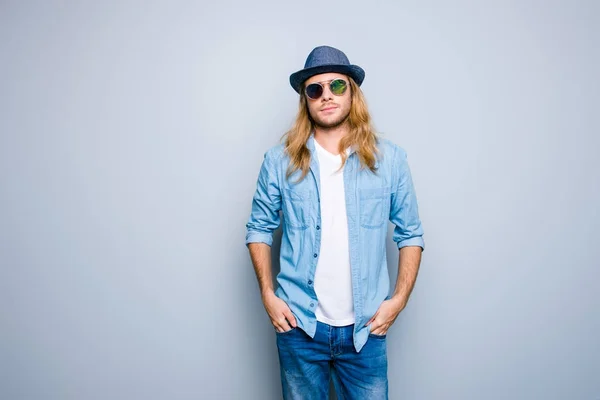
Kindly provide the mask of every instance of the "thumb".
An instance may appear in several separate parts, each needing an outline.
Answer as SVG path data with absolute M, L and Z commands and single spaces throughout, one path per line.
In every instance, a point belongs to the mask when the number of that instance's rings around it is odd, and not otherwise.
M 293 314 L 289 308 L 284 312 L 284 315 L 289 322 L 291 326 L 295 328 L 296 326 L 296 320 Z
M 364 325 L 367 326 L 372 323 L 375 319 L 378 313 L 375 313 L 375 315 L 373 315 L 369 321 Z

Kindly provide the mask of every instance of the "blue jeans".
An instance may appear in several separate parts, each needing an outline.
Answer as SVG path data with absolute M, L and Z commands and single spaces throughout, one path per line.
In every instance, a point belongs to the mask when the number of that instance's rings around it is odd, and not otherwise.
M 367 342 L 358 354 L 353 346 L 353 325 L 341 327 L 332 326 L 318 321 L 315 337 L 311 337 L 298 327 L 282 333 L 276 332 L 284 399 L 321 400 L 328 398 L 330 374 L 333 380 L 338 399 L 388 399 L 386 339 L 385 335 L 370 334 Z

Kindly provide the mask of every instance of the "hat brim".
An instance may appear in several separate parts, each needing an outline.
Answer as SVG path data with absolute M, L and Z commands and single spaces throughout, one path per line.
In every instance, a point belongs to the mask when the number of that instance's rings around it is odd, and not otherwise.
M 334 72 L 350 76 L 357 84 L 359 87 L 362 83 L 365 76 L 365 71 L 360 67 L 356 65 L 341 65 L 335 64 L 333 65 L 323 65 L 304 69 L 296 72 L 290 75 L 290 83 L 293 89 L 298 93 L 300 93 L 302 88 L 302 84 L 310 77 L 318 74 Z

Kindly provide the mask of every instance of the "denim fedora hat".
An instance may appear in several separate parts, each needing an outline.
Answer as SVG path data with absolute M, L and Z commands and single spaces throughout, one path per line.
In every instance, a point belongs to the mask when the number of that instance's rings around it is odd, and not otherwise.
M 300 93 L 304 81 L 312 76 L 323 73 L 335 72 L 350 76 L 360 87 L 365 77 L 365 71 L 359 66 L 350 64 L 346 55 L 341 51 L 335 48 L 328 46 L 320 46 L 313 49 L 307 58 L 303 69 L 290 75 L 290 84 L 297 93 Z

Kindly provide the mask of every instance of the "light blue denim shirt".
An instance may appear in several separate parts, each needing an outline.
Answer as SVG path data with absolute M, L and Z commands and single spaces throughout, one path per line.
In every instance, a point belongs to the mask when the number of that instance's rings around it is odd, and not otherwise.
M 367 168 L 361 168 L 358 155 L 351 149 L 344 168 L 344 182 L 355 320 L 354 331 L 354 346 L 358 353 L 369 339 L 370 327 L 364 325 L 375 313 L 383 301 L 389 298 L 390 285 L 386 257 L 386 238 L 389 219 L 395 226 L 392 237 L 398 247 L 417 246 L 424 248 L 423 231 L 419 217 L 416 196 L 405 152 L 402 148 L 387 140 L 380 138 L 377 146 L 380 152 L 376 164 L 377 172 L 373 173 Z M 314 338 L 317 323 L 315 312 L 318 301 L 313 284 L 321 243 L 320 181 L 318 159 L 315 153 L 314 138 L 312 134 L 306 144 L 311 153 L 310 173 L 301 181 L 296 183 L 302 172 L 297 170 L 289 179 L 285 177 L 290 158 L 285 153 L 283 144 L 273 147 L 265 153 L 252 203 L 251 215 L 247 224 L 246 244 L 260 242 L 272 245 L 273 233 L 280 225 L 280 210 L 284 220 L 280 254 L 280 271 L 277 277 L 278 287 L 274 293 L 287 303 L 295 317 L 299 327 Z

